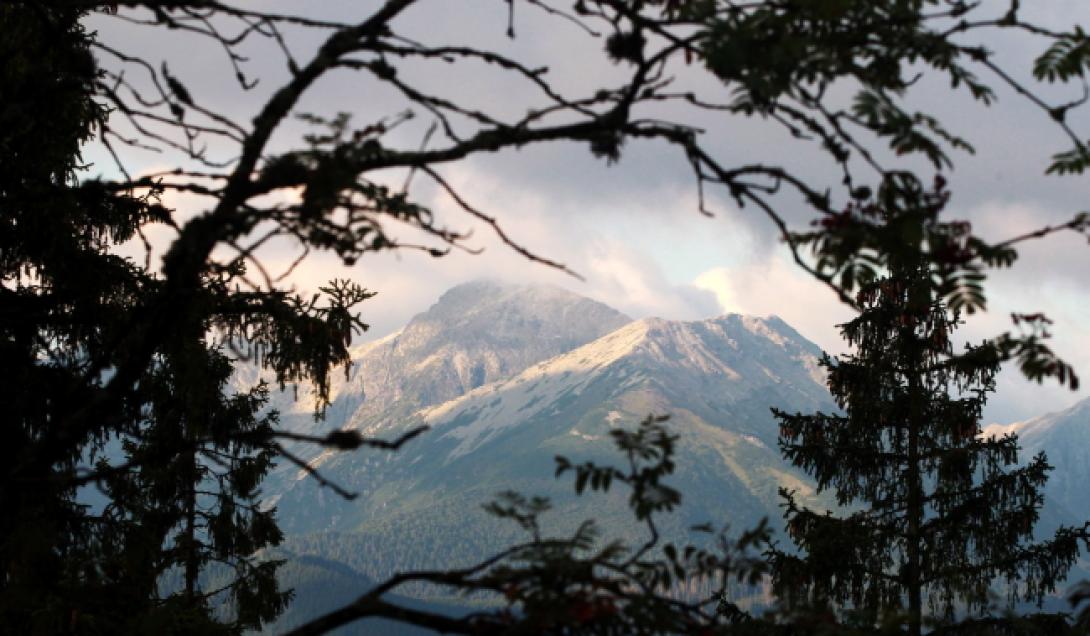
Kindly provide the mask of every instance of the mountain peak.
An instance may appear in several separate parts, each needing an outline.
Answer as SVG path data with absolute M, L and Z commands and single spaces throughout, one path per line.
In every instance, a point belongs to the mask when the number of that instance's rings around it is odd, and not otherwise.
M 404 328 L 381 339 L 352 349 L 354 368 L 351 382 L 335 382 L 337 398 L 331 410 L 343 426 L 366 427 L 385 425 L 385 418 L 378 417 L 396 404 L 405 412 L 444 402 L 484 384 L 506 378 L 532 365 L 585 344 L 630 322 L 630 318 L 604 304 L 551 285 L 514 284 L 490 279 L 481 279 L 451 287 L 429 309 L 413 317 Z
M 688 322 L 649 318 L 633 321 L 587 344 L 527 368 L 513 378 L 477 388 L 459 398 L 421 411 L 424 420 L 444 431 L 443 435 L 458 440 L 449 457 L 453 459 L 469 453 L 489 440 L 561 403 L 604 390 L 610 395 L 625 393 L 650 382 L 668 394 L 684 393 L 686 408 L 714 412 L 717 404 L 742 401 L 762 391 L 804 396 L 813 403 L 824 398 L 824 374 L 818 363 L 821 351 L 813 344 L 762 318 L 734 314 L 712 319 Z M 467 422 L 464 413 L 474 413 Z
M 604 317 L 607 313 L 612 319 L 627 322 L 631 319 L 606 305 L 576 293 L 551 284 L 523 283 L 514 283 L 488 278 L 482 278 L 457 285 L 445 291 L 429 309 L 415 317 L 412 322 L 422 321 L 435 317 L 449 318 L 453 316 L 494 314 L 513 308 L 521 308 L 530 311 L 548 306 L 560 307 L 577 306 L 594 309 Z
M 552 285 L 516 284 L 483 278 L 448 289 L 428 310 L 412 318 L 399 339 L 399 346 L 434 350 L 446 343 L 486 342 L 494 346 L 524 349 L 543 339 L 553 343 L 550 349 L 557 353 L 582 345 L 631 321 L 629 317 L 602 303 Z
M 1032 445 L 1039 438 L 1059 433 L 1065 428 L 1077 427 L 1090 429 L 1090 398 L 1086 398 L 1063 410 L 1034 417 L 1030 419 L 1006 424 L 993 423 L 982 427 L 981 437 L 1000 437 L 1012 433 L 1018 435 L 1020 443 Z
M 389 492 L 441 493 L 460 508 L 491 491 L 499 475 L 506 487 L 551 471 L 548 457 L 556 453 L 599 453 L 610 449 L 610 429 L 639 421 L 649 413 L 672 414 L 674 430 L 685 435 L 685 479 L 701 481 L 712 473 L 731 485 L 701 500 L 701 508 L 714 498 L 737 512 L 740 506 L 757 518 L 765 513 L 760 501 L 774 501 L 780 485 L 806 490 L 806 485 L 780 465 L 775 449 L 777 429 L 768 406 L 805 411 L 831 407 L 817 361 L 821 351 L 777 319 L 735 315 L 689 322 L 650 318 L 633 321 L 605 305 L 556 287 L 507 284 L 485 279 L 452 288 L 400 332 L 362 353 L 356 383 L 342 392 L 330 410 L 334 425 L 385 439 L 423 423 L 433 428 L 409 449 L 379 462 L 361 461 L 357 455 L 327 453 L 313 459 L 311 465 L 365 494 L 353 505 L 326 502 L 324 521 L 314 516 L 315 488 L 300 470 L 279 477 L 284 485 L 278 504 L 282 523 L 296 531 L 335 527 L 352 528 L 367 520 L 369 512 L 405 498 L 388 499 Z
M 456 285 L 443 292 L 428 311 L 437 307 L 456 305 L 462 305 L 468 302 L 472 302 L 481 298 L 505 293 L 515 289 L 518 285 L 491 278 L 480 278 Z

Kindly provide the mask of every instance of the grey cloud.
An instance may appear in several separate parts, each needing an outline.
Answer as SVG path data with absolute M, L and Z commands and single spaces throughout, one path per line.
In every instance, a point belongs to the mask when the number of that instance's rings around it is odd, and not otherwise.
M 659 313 L 669 318 L 700 318 L 719 313 L 715 295 L 687 284 L 699 272 L 727 265 L 743 269 L 783 253 L 772 224 L 754 209 L 736 210 L 722 192 L 710 191 L 720 217 L 703 224 L 692 199 L 696 189 L 686 161 L 677 151 L 661 143 L 630 143 L 614 167 L 592 157 L 585 144 L 557 143 L 475 158 L 439 170 L 464 186 L 463 195 L 499 218 L 517 239 L 538 251 L 568 264 L 589 278 L 585 284 L 525 260 L 497 242 L 488 229 L 470 222 L 422 179 L 413 183 L 416 196 L 435 206 L 452 228 L 474 228 L 473 245 L 487 248 L 480 257 L 457 252 L 439 261 L 416 253 L 376 255 L 347 270 L 326 254 L 310 259 L 300 271 L 296 282 L 304 289 L 335 275 L 349 275 L 381 292 L 361 309 L 378 336 L 398 327 L 448 287 L 473 277 L 501 275 L 516 280 L 553 282 L 612 304 L 636 316 Z M 1036 221 L 1056 222 L 1087 206 L 1085 178 L 1046 178 L 1041 175 L 1049 156 L 1067 143 L 1045 115 L 1011 92 L 1000 88 L 1000 103 L 986 111 L 940 81 L 922 82 L 908 94 L 914 106 L 937 113 L 949 129 L 966 137 L 979 148 L 977 156 L 956 155 L 957 169 L 949 177 L 954 194 L 949 214 L 970 219 L 979 230 L 998 238 L 1005 220 L 997 217 L 995 202 L 1023 205 Z M 405 16 L 408 32 L 429 43 L 476 42 L 499 48 L 533 65 L 549 65 L 555 82 L 573 90 L 587 90 L 625 71 L 599 59 L 601 42 L 523 5 L 517 5 L 515 40 L 506 38 L 506 4 L 441 0 L 420 6 Z M 190 36 L 129 26 L 116 20 L 93 18 L 92 25 L 104 38 L 157 61 L 166 59 L 195 95 L 242 121 L 287 77 L 281 54 L 269 43 L 253 45 L 245 69 L 262 81 L 252 92 L 241 92 L 225 65 L 222 51 Z M 745 120 L 663 106 L 647 113 L 666 118 L 683 118 L 705 128 L 704 142 L 727 165 L 755 162 L 782 162 L 810 181 L 837 185 L 838 176 L 814 143 L 793 141 L 778 127 L 758 119 Z M 995 276 L 996 308 L 1009 303 L 1061 314 L 1086 303 L 1089 252 L 1084 242 L 1052 239 L 1024 247 L 1024 258 L 1013 271 Z M 541 101 L 535 89 L 486 67 L 406 66 L 403 70 L 440 95 L 467 95 L 471 101 L 510 115 L 528 99 Z M 397 112 L 405 103 L 388 88 L 353 72 L 334 73 L 313 87 L 299 108 L 327 114 L 352 110 L 361 124 Z M 694 87 L 723 102 L 730 93 L 695 66 L 677 68 L 679 89 Z M 306 12 L 343 20 L 366 12 L 357 1 L 306 2 Z M 1024 407 L 1030 389 L 1004 378 L 1003 395 L 992 402 L 1013 413 Z M 425 116 L 393 134 L 388 142 L 415 148 L 429 122 Z M 289 45 L 305 60 L 321 40 L 319 31 L 290 32 Z M 1067 0 L 1026 8 L 1051 14 L 1058 21 L 1069 21 L 1083 3 Z M 784 196 L 777 201 L 791 222 L 804 225 L 811 215 L 798 197 Z M 986 42 L 1019 65 L 1033 49 L 1014 47 L 1001 32 Z M 305 127 L 289 121 L 278 132 L 276 148 L 297 142 Z M 177 158 L 125 151 L 135 166 L 168 163 Z M 274 264 L 286 265 L 295 253 L 279 246 L 264 255 Z M 87 155 L 109 174 L 106 154 L 89 147 Z M 273 10 L 300 11 L 300 3 L 283 0 L 269 5 Z M 1064 396 L 1045 389 L 1032 408 Z M 1087 351 L 1087 341 L 1075 339 L 1063 345 L 1074 351 Z M 1083 132 L 1089 127 L 1086 112 L 1072 121 Z M 1045 280 L 1054 296 L 1035 294 Z M 720 254 L 708 246 L 723 244 Z

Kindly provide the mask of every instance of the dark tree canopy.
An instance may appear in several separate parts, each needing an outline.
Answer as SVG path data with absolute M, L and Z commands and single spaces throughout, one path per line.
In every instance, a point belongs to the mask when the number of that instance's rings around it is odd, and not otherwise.
M 80 147 L 106 119 L 106 110 L 93 99 L 98 76 L 78 9 L 44 7 L 36 9 L 0 8 L 4 34 L 5 86 L 13 97 L 4 108 L 3 199 L 3 376 L 5 480 L 0 488 L 0 506 L 5 511 L 0 556 L 0 625 L 10 633 L 187 633 L 255 627 L 276 614 L 287 598 L 275 590 L 274 562 L 256 563 L 252 555 L 281 538 L 270 513 L 256 508 L 256 489 L 271 460 L 271 452 L 257 444 L 269 432 L 269 421 L 255 417 L 264 402 L 264 389 L 232 396 L 224 390 L 232 364 L 217 348 L 206 345 L 205 326 L 168 335 L 110 412 L 91 429 L 74 433 L 63 426 L 96 399 L 129 326 L 126 320 L 160 290 L 161 282 L 150 272 L 110 252 L 111 247 L 132 237 L 146 224 L 169 214 L 149 199 L 110 191 L 98 183 L 77 184 L 74 175 L 80 161 Z M 200 593 L 196 581 L 211 560 L 236 569 L 238 577 L 218 594 L 231 597 L 234 619 L 222 625 L 212 619 L 211 604 L 224 600 Z M 96 512 L 76 502 L 76 489 L 94 476 L 109 501 Z M 160 594 L 163 578 L 180 572 L 185 581 L 175 593 Z M 223 287 L 205 286 L 206 301 L 222 302 Z M 87 468 L 88 461 L 118 444 L 122 451 L 101 455 L 97 468 Z
M 287 596 L 275 587 L 275 563 L 260 556 L 281 537 L 272 512 L 257 505 L 258 483 L 274 460 L 301 463 L 292 444 L 394 450 L 420 431 L 396 440 L 365 439 L 352 430 L 313 438 L 277 428 L 276 416 L 264 413 L 265 387 L 236 393 L 229 384 L 230 365 L 241 357 L 261 365 L 281 385 L 311 381 L 318 395 L 317 416 L 328 400 L 328 375 L 348 360 L 347 345 L 366 327 L 355 307 L 373 294 L 356 282 L 333 281 L 314 298 L 294 294 L 286 278 L 263 263 L 264 245 L 285 239 L 298 250 L 334 252 L 347 265 L 374 251 L 417 248 L 437 256 L 466 246 L 464 234 L 444 226 L 412 186 L 427 180 L 514 250 L 547 266 L 564 267 L 514 241 L 470 193 L 458 192 L 443 177 L 445 166 L 482 154 L 574 141 L 613 163 L 623 154 L 627 140 L 658 141 L 692 167 L 696 189 L 721 188 L 740 205 L 768 217 L 800 265 L 847 304 L 866 313 L 876 300 L 855 292 L 900 263 L 927 263 L 926 296 L 957 311 L 985 309 L 982 281 L 988 268 L 1014 264 L 1017 244 L 1060 231 L 1088 231 L 1087 216 L 991 244 L 963 224 L 937 222 L 928 204 L 930 173 L 952 167 L 949 153 L 968 143 L 907 105 L 917 72 L 941 77 L 985 106 L 995 98 L 989 81 L 1021 93 L 1050 118 L 1071 143 L 1042 169 L 1081 176 L 1090 164 L 1086 142 L 1070 127 L 1068 114 L 1079 102 L 1052 104 L 1018 81 L 976 39 L 979 33 L 1000 29 L 1033 38 L 1042 52 L 1033 67 L 1038 82 L 1081 83 L 1090 64 L 1090 39 L 1077 27 L 1030 24 L 1017 3 L 973 4 L 955 0 L 506 0 L 495 9 L 506 13 L 511 38 L 525 20 L 575 31 L 595 40 L 619 80 L 583 93 L 566 93 L 545 69 L 473 42 L 418 42 L 399 31 L 403 14 L 430 0 L 368 2 L 353 22 L 280 14 L 218 0 L 12 0 L 0 6 L 0 398 L 6 418 L 0 441 L 0 630 L 15 633 L 231 632 L 257 626 L 277 614 Z M 661 555 L 653 516 L 668 511 L 680 496 L 659 483 L 672 469 L 670 434 L 652 418 L 635 432 L 617 437 L 632 466 L 645 472 L 568 464 L 580 489 L 631 486 L 633 514 L 649 528 L 648 546 L 627 550 L 590 543 L 590 533 L 554 540 L 535 534 L 543 502 L 511 495 L 493 510 L 530 530 L 531 540 L 466 571 L 402 573 L 362 596 L 357 604 L 299 629 L 314 634 L 365 616 L 383 616 L 459 634 L 519 630 L 629 633 L 635 624 L 658 630 L 728 629 L 713 600 L 685 605 L 658 594 L 665 580 L 702 573 L 747 576 L 761 569 L 723 540 L 718 551 L 663 549 Z M 137 28 L 181 33 L 223 50 L 223 69 L 238 80 L 244 118 L 234 119 L 171 72 L 169 61 L 142 58 L 80 26 L 91 12 Z M 800 143 L 822 150 L 839 173 L 833 182 L 810 182 L 781 165 L 726 165 L 690 120 L 710 115 L 744 121 L 756 117 L 783 127 Z M 463 66 L 496 71 L 535 90 L 515 110 L 473 106 L 469 95 L 436 95 L 398 70 L 404 65 Z M 506 595 L 515 611 L 452 619 L 397 607 L 382 597 L 411 580 Z M 1041 318 L 979 347 L 978 369 L 1016 358 L 1027 376 L 1076 384 L 1075 373 L 1044 344 Z M 344 70 L 401 96 L 404 109 L 340 115 L 340 104 L 320 113 L 300 112 L 302 100 L 322 77 Z M 266 43 L 282 56 L 286 77 L 266 101 L 252 100 L 245 46 Z M 673 88 L 673 73 L 689 64 L 713 79 L 719 94 L 699 95 Z M 81 177 L 81 149 L 95 143 L 117 160 L 104 177 Z M 124 161 L 127 148 L 159 151 L 175 167 L 146 175 Z M 173 233 L 166 244 L 148 245 L 148 260 L 119 257 L 119 247 L 163 228 Z M 202 201 L 193 211 L 163 206 L 164 194 L 185 193 Z M 318 34 L 321 43 L 303 57 L 291 47 L 293 33 Z M 77 503 L 82 486 L 102 489 L 107 501 L 99 510 Z M 400 244 L 391 228 L 408 227 L 426 238 L 425 245 Z M 286 139 L 286 122 L 298 116 L 312 128 L 302 139 Z M 801 202 L 814 224 L 800 228 L 789 223 Z M 222 589 L 207 589 L 208 572 L 230 572 Z M 413 145 L 400 145 L 392 131 L 415 126 Z M 854 97 L 837 102 L 834 86 L 848 86 Z M 914 156 L 929 165 L 927 176 L 909 168 Z M 915 210 L 892 218 L 863 210 Z M 152 267 L 151 248 L 162 249 L 162 267 Z M 403 188 L 382 176 L 397 173 Z
M 1000 359 L 991 343 L 968 347 L 955 355 L 954 334 L 961 321 L 932 288 L 933 266 L 920 258 L 890 260 L 889 273 L 859 288 L 860 315 L 840 328 L 853 352 L 850 356 L 824 359 L 830 391 L 844 414 L 791 414 L 773 409 L 780 426 L 780 444 L 786 459 L 814 477 L 819 491 L 832 491 L 845 512 L 835 515 L 809 509 L 799 503 L 794 492 L 783 490 L 787 531 L 800 553 L 772 550 L 772 569 L 776 588 L 791 605 L 847 608 L 864 624 L 907 623 L 910 634 L 919 635 L 926 620 L 949 623 L 959 614 L 989 611 L 995 594 L 1005 592 L 1009 601 L 1028 600 L 1040 603 L 1064 578 L 1090 537 L 1090 522 L 1081 528 L 1062 527 L 1050 541 L 1033 543 L 1033 531 L 1043 504 L 1042 490 L 1051 468 L 1042 452 L 1020 468 L 1017 436 L 981 438 L 981 412 L 989 393 L 994 392 Z M 897 223 L 897 216 L 919 210 L 872 210 L 886 223 Z M 930 203 L 936 211 L 945 204 L 945 191 L 934 191 Z M 937 223 L 935 233 L 950 231 Z

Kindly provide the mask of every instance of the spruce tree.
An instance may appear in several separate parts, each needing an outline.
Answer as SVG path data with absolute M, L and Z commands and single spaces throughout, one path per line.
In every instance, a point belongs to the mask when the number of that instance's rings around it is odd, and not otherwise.
M 276 573 L 281 561 L 259 556 L 262 549 L 279 543 L 282 537 L 271 508 L 259 505 L 258 486 L 274 460 L 273 450 L 254 443 L 266 438 L 277 418 L 275 411 L 259 415 L 269 393 L 263 384 L 245 392 L 231 393 L 228 388 L 233 363 L 223 352 L 196 339 L 175 344 L 157 363 L 145 382 L 149 411 L 122 444 L 127 463 L 140 468 L 113 472 L 105 466 L 102 487 L 110 502 L 102 516 L 115 533 L 99 543 L 100 558 L 111 557 L 129 566 L 117 570 L 117 582 L 137 592 L 139 597 L 156 599 L 185 630 L 206 633 L 236 633 L 244 629 L 259 629 L 263 622 L 274 620 L 285 607 L 291 593 L 278 589 Z
M 208 272 L 184 312 L 187 328 L 161 333 L 147 364 L 137 368 L 127 388 L 107 400 L 106 389 L 132 351 L 121 345 L 150 299 L 163 291 L 162 278 L 114 250 L 150 225 L 169 222 L 169 211 L 158 204 L 154 186 L 140 193 L 78 178 L 81 145 L 105 127 L 108 111 L 95 97 L 102 76 L 90 51 L 95 38 L 79 24 L 84 12 L 75 6 L 0 7 L 3 101 L 0 111 L 0 397 L 5 417 L 0 446 L 3 474 L 0 491 L 0 633 L 235 633 L 275 617 L 288 598 L 275 581 L 276 562 L 258 559 L 261 550 L 280 541 L 272 511 L 257 507 L 257 486 L 270 465 L 275 446 L 270 437 L 270 417 L 257 417 L 265 402 L 264 389 L 236 394 L 226 386 L 232 368 L 221 333 L 248 335 L 248 340 L 273 351 L 281 374 L 305 367 L 328 370 L 330 346 L 314 346 L 314 339 L 343 344 L 342 324 L 308 319 L 288 297 L 231 294 L 220 272 Z M 112 403 L 83 427 L 68 426 L 91 404 Z M 98 486 L 107 499 L 100 509 L 86 504 L 79 490 Z M 280 332 L 271 334 L 260 308 L 281 313 Z M 204 582 L 226 567 L 216 596 Z M 302 322 L 310 338 L 293 337 Z
M 367 253 L 401 247 L 391 228 L 406 225 L 426 240 L 416 247 L 436 256 L 472 242 L 425 206 L 415 184 L 427 179 L 524 257 L 558 266 L 510 239 L 488 210 L 479 210 L 442 176 L 444 165 L 562 139 L 587 145 L 595 156 L 616 162 L 627 139 L 658 140 L 688 157 L 699 186 L 714 186 L 772 218 L 796 255 L 806 241 L 790 231 L 774 193 L 784 188 L 802 196 L 836 249 L 813 274 L 848 299 L 856 270 L 889 235 L 835 214 L 835 201 L 868 190 L 853 169 L 860 157 L 873 166 L 880 145 L 948 167 L 945 149 L 968 147 L 929 115 L 904 110 L 917 66 L 989 103 L 993 92 L 973 74 L 982 65 L 997 69 L 991 53 L 967 34 L 1001 25 L 1043 36 L 1048 46 L 1033 67 L 1039 81 L 1081 81 L 1090 52 L 1083 29 L 1059 31 L 1029 23 L 1016 3 L 999 16 L 988 6 L 900 0 L 817 3 L 746 3 L 604 0 L 576 3 L 573 16 L 549 8 L 543 17 L 506 2 L 509 35 L 529 19 L 582 24 L 621 73 L 620 82 L 576 88 L 479 37 L 454 44 L 418 42 L 401 16 L 430 5 L 422 0 L 387 0 L 341 22 L 198 0 L 10 0 L 0 4 L 0 334 L 0 397 L 6 420 L 0 435 L 0 633 L 209 631 L 214 628 L 207 565 L 224 560 L 243 575 L 233 581 L 237 615 L 221 627 L 234 631 L 273 615 L 282 599 L 268 570 L 252 571 L 254 551 L 276 542 L 269 515 L 253 504 L 270 452 L 307 466 L 276 443 L 285 438 L 337 449 L 395 449 L 404 441 L 369 440 L 347 430 L 314 437 L 273 430 L 257 415 L 262 394 L 232 394 L 224 383 L 224 344 L 242 345 L 281 384 L 312 380 L 321 406 L 328 396 L 327 377 L 362 324 L 350 309 L 369 294 L 353 284 L 335 284 L 313 299 L 296 297 L 283 280 L 296 266 L 272 273 L 262 265 L 263 244 L 280 237 L 303 252 L 330 251 L 350 265 Z M 188 33 L 191 46 L 222 49 L 221 67 L 248 92 L 259 78 L 247 61 L 261 40 L 281 51 L 288 74 L 279 85 L 220 103 L 169 71 L 174 60 L 144 59 L 120 37 L 100 43 L 79 24 L 86 12 L 120 15 L 133 28 Z M 843 186 L 793 173 L 789 165 L 736 164 L 703 138 L 697 126 L 709 112 L 737 119 L 765 118 L 826 152 L 828 161 L 844 170 Z M 483 62 L 534 91 L 526 102 L 491 104 L 472 89 L 439 98 L 400 65 L 463 69 Z M 358 105 L 365 120 L 299 110 L 314 100 L 313 87 L 350 69 L 405 98 L 396 108 L 382 100 Z M 404 611 L 380 598 L 399 581 L 430 574 L 399 574 L 335 618 L 381 615 L 446 631 L 478 632 L 472 621 Z M 943 274 L 954 281 L 980 264 L 1013 263 L 1013 243 L 1063 230 L 1088 231 L 1090 216 L 993 246 L 978 241 Z M 1004 356 L 1020 357 L 1029 376 L 1071 378 L 1069 370 L 1035 340 L 1008 338 Z M 738 98 L 676 91 L 669 78 L 676 63 L 698 60 Z M 128 259 L 116 250 L 156 226 L 177 232 L 163 248 L 162 268 Z M 116 159 L 113 176 L 80 179 L 81 148 L 90 142 Z M 859 85 L 850 123 L 874 135 L 873 148 L 848 129 L 831 85 Z M 1072 135 L 1075 147 L 1054 157 L 1050 172 L 1079 173 L 1090 167 L 1090 152 Z M 202 195 L 208 207 L 175 214 L 155 198 L 163 192 Z M 168 170 L 146 175 L 125 160 L 147 150 L 162 151 Z M 1033 86 L 1014 85 L 1059 125 L 1078 102 L 1049 104 L 1033 95 Z M 106 490 L 108 504 L 101 514 L 78 504 L 77 489 L 92 483 Z M 451 570 L 440 577 L 463 590 L 487 590 L 494 581 Z M 556 562 L 526 570 L 531 590 L 549 590 Z M 313 50 L 296 52 L 290 31 L 323 34 Z M 301 143 L 291 141 L 288 122 L 298 114 L 311 127 Z M 125 456 L 109 455 L 89 473 L 85 460 L 120 443 Z M 659 119 L 663 103 L 688 109 L 671 122 Z M 878 169 L 915 181 L 897 162 Z M 406 177 L 400 190 L 384 184 L 399 170 Z M 624 560 L 620 567 L 645 571 L 639 560 Z M 177 586 L 159 586 L 176 574 Z
M 1017 436 L 981 438 L 980 419 L 988 394 L 994 392 L 1000 357 L 994 344 L 986 343 L 955 356 L 952 335 L 962 321 L 943 301 L 935 282 L 934 265 L 909 250 L 891 257 L 885 274 L 861 286 L 857 299 L 862 312 L 840 328 L 853 353 L 844 357 L 824 359 L 830 391 L 842 413 L 790 414 L 773 409 L 780 426 L 780 445 L 786 459 L 815 478 L 819 492 L 832 492 L 841 508 L 838 514 L 813 510 L 800 503 L 795 492 L 782 490 L 787 532 L 799 551 L 771 550 L 774 587 L 790 605 L 846 608 L 865 625 L 902 621 L 913 636 L 920 635 L 927 620 L 948 621 L 961 613 L 987 610 L 997 582 L 1005 588 L 1009 600 L 1039 601 L 1063 579 L 1087 537 L 1086 529 L 1061 528 L 1053 538 L 1040 544 L 1032 542 L 1050 466 L 1043 453 L 1019 467 Z M 890 215 L 887 223 L 907 221 Z
M 69 478 L 83 455 L 103 441 L 103 435 L 81 435 L 70 443 L 57 442 L 57 423 L 95 392 L 101 378 L 90 369 L 112 338 L 111 327 L 139 292 L 141 278 L 127 262 L 105 252 L 107 244 L 126 241 L 153 210 L 133 197 L 114 197 L 100 187 L 73 188 L 80 161 L 79 149 L 106 113 L 92 97 L 97 73 L 89 48 L 92 37 L 79 25 L 80 10 L 42 6 L 31 9 L 0 5 L 0 82 L 4 105 L 0 110 L 0 360 L 0 401 L 4 406 L 0 459 L 5 474 L 0 486 L 0 631 L 7 633 L 57 633 L 75 630 L 102 600 L 127 596 L 101 586 L 103 570 L 93 555 L 98 523 L 75 502 L 75 487 Z M 49 461 L 34 461 L 34 447 L 51 456 Z

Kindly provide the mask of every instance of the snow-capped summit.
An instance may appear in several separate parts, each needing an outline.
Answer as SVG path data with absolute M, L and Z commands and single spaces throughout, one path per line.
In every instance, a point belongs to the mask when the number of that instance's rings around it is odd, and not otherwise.
M 566 396 L 580 396 L 594 386 L 599 400 L 609 400 L 632 390 L 655 390 L 665 402 L 721 418 L 735 408 L 713 415 L 721 407 L 746 401 L 756 394 L 781 397 L 778 405 L 794 407 L 826 401 L 822 372 L 817 363 L 821 350 L 778 321 L 731 314 L 715 319 L 687 322 L 651 318 L 636 321 L 583 346 L 533 366 L 510 379 L 478 388 L 459 398 L 421 412 L 424 420 L 461 442 L 452 452 L 452 457 L 463 456 L 504 429 L 515 427 L 552 408 Z M 750 431 L 774 445 L 775 431 L 768 427 Z M 466 410 L 475 413 L 472 423 L 453 425 Z M 764 412 L 752 414 L 759 420 L 767 415 L 767 404 Z
M 386 439 L 423 423 L 432 429 L 396 454 L 325 453 L 312 462 L 325 476 L 363 495 L 351 504 L 328 499 L 311 479 L 292 479 L 281 487 L 280 518 L 289 530 L 358 530 L 381 511 L 384 518 L 404 514 L 437 533 L 451 520 L 466 522 L 466 512 L 494 493 L 521 484 L 565 497 L 569 491 L 552 480 L 551 458 L 555 453 L 608 457 L 614 452 L 609 430 L 619 426 L 632 426 L 648 414 L 669 414 L 679 435 L 678 479 L 696 496 L 692 516 L 730 515 L 739 523 L 753 523 L 777 509 L 779 487 L 795 488 L 805 498 L 814 493 L 811 485 L 780 459 L 776 443 L 777 429 L 768 407 L 805 411 L 832 407 L 818 362 L 822 352 L 777 317 L 760 318 L 731 314 L 707 320 L 686 322 L 649 318 L 631 322 L 604 306 L 553 288 L 513 287 L 477 282 L 447 292 L 431 309 L 413 319 L 397 337 L 368 352 L 359 364 L 366 397 L 353 414 L 339 423 Z M 466 357 L 486 365 L 484 383 L 464 373 Z M 438 502 L 457 511 L 432 512 L 412 502 Z M 555 355 L 545 356 L 552 340 L 570 343 Z M 487 366 L 489 359 L 507 354 L 508 366 Z M 587 337 L 594 329 L 612 323 L 608 333 Z M 610 504 L 614 514 L 622 514 L 623 499 Z M 386 398 L 374 400 L 374 390 L 385 391 Z
M 506 284 L 493 281 L 475 281 L 449 289 L 426 311 L 414 317 L 400 332 L 371 348 L 354 361 L 354 381 L 342 396 L 352 407 L 337 424 L 377 432 L 390 417 L 401 417 L 419 408 L 451 400 L 479 386 L 505 378 L 530 365 L 582 345 L 629 322 L 630 318 L 603 304 L 556 287 Z
M 405 371 L 404 375 L 425 375 L 424 383 L 414 383 L 414 390 L 425 393 L 423 403 L 433 403 L 454 397 L 483 384 L 505 377 L 534 363 L 577 347 L 619 327 L 632 319 L 603 304 L 554 286 L 509 284 L 486 280 L 479 280 L 452 288 L 425 312 L 413 318 L 398 337 L 382 352 L 385 362 Z M 408 387 L 401 387 L 394 392 L 403 394 Z
M 415 316 L 404 328 L 377 340 L 351 348 L 352 364 L 347 377 L 337 369 L 330 377 L 332 402 L 324 422 L 313 422 L 314 397 L 308 386 L 274 395 L 274 407 L 292 421 L 284 422 L 293 429 L 314 433 L 346 426 L 374 430 L 388 420 L 399 418 L 420 408 L 452 399 L 476 387 L 515 374 L 527 366 L 582 345 L 629 322 L 630 318 L 603 304 L 554 286 L 516 285 L 481 279 L 451 288 L 426 311 Z

